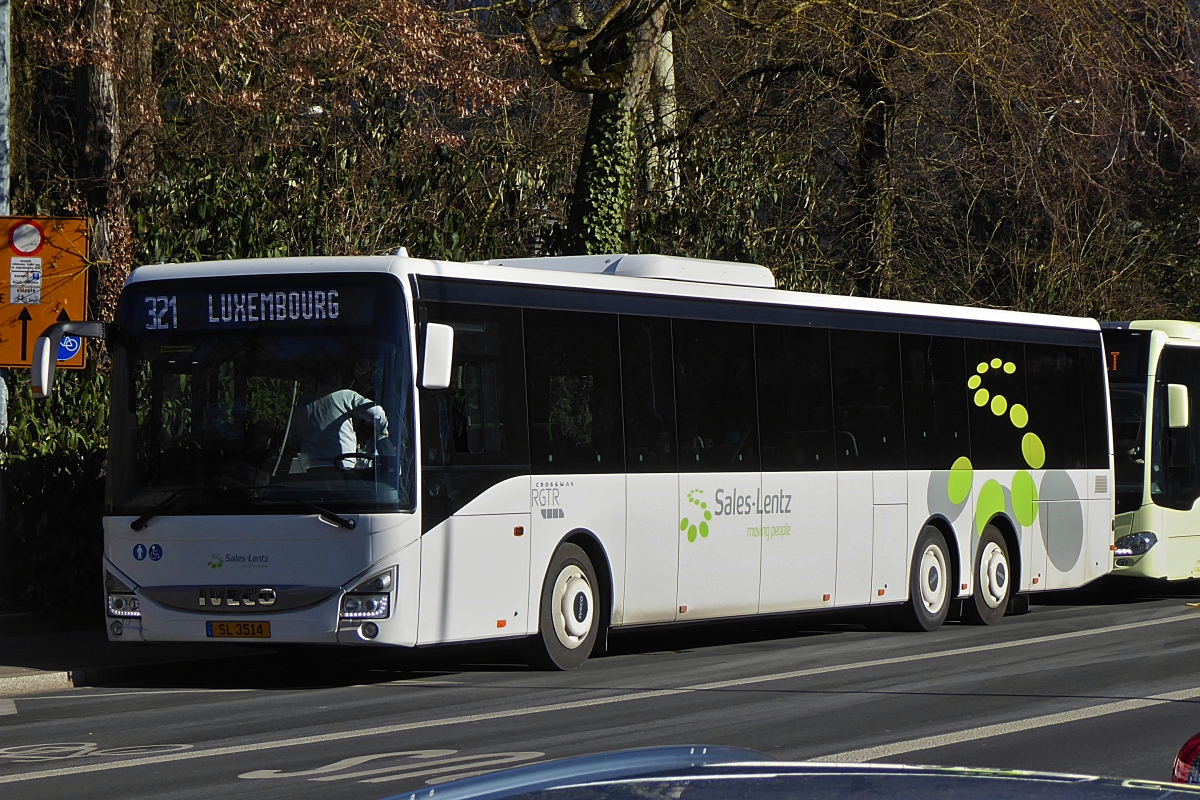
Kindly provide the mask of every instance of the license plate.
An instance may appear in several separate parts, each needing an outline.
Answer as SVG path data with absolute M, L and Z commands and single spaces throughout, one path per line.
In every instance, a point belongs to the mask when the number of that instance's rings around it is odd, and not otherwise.
M 213 638 L 270 638 L 270 622 L 213 622 L 206 622 L 207 630 L 207 636 Z

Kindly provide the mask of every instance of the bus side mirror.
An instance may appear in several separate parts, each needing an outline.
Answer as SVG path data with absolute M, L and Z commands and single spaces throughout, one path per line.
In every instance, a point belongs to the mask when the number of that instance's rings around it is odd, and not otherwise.
M 424 334 L 424 349 L 422 362 L 421 383 L 422 388 L 438 390 L 450 387 L 453 353 L 454 328 L 448 325 L 436 323 L 426 323 Z
M 1167 384 L 1168 396 L 1168 423 L 1170 429 L 1187 428 L 1190 424 L 1190 408 L 1188 386 L 1180 384 Z
M 52 323 L 34 343 L 31 366 L 31 377 L 32 391 L 34 398 L 42 399 L 50 396 L 54 378 L 58 351 L 63 335 L 69 334 L 85 338 L 104 338 L 106 334 L 106 325 L 100 322 L 67 322 Z

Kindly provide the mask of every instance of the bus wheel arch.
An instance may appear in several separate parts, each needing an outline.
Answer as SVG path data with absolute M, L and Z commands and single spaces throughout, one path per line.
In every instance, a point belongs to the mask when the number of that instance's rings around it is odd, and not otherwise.
M 534 667 L 552 670 L 570 670 L 581 666 L 595 650 L 603 634 L 607 633 L 611 602 L 611 581 L 610 568 L 602 547 L 588 531 L 578 531 L 567 535 L 557 544 L 551 557 L 538 596 L 536 634 L 528 640 L 529 662 Z
M 596 573 L 598 584 L 599 603 L 598 614 L 599 626 L 596 642 L 592 652 L 599 655 L 606 651 L 608 634 L 612 624 L 614 585 L 610 561 L 604 548 L 595 534 L 586 529 L 576 529 L 565 536 L 556 548 L 565 543 L 573 544 L 581 548 L 589 558 Z

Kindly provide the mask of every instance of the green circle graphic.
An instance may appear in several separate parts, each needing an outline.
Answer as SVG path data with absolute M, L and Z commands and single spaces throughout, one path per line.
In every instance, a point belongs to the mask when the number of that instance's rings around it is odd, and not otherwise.
M 688 528 L 687 538 L 689 542 L 695 542 L 697 537 L 697 527 L 693 525 Z
M 997 395 L 992 398 L 991 405 L 991 410 L 994 415 L 998 417 L 1003 416 L 1007 408 L 1007 401 L 1005 397 L 1001 395 Z
M 1032 525 L 1037 518 L 1038 508 L 1038 495 L 1036 485 L 1030 473 L 1024 470 L 1016 471 L 1013 479 L 1011 489 L 1011 497 L 1014 513 L 1021 525 L 1028 527 Z
M 951 504 L 958 505 L 964 502 L 969 495 L 973 481 L 973 466 L 969 458 L 962 456 L 955 460 L 948 477 L 947 488 L 947 494 Z
M 685 517 L 681 520 L 680 527 L 681 531 L 687 530 L 689 525 L 689 521 L 687 517 Z
M 1018 429 L 1022 429 L 1028 424 L 1029 418 L 1028 411 L 1023 405 L 1018 403 L 1013 405 L 1010 410 L 1010 419 L 1013 425 Z
M 982 378 L 978 375 L 974 375 L 969 378 L 968 383 L 968 389 L 973 390 L 978 389 L 982 383 Z
M 699 525 L 699 533 L 702 538 L 706 538 L 709 532 L 709 528 L 707 522 L 701 522 Z
M 1003 488 L 996 480 L 990 479 L 983 484 L 978 496 L 976 506 L 976 532 L 981 534 L 984 528 L 993 516 L 1004 511 L 1005 507 L 1005 500 Z
M 1032 432 L 1028 432 L 1023 436 L 1021 444 L 1022 453 L 1028 465 L 1034 469 L 1039 469 L 1045 464 L 1045 448 L 1040 438 Z
M 989 399 L 989 391 L 985 388 L 979 388 L 974 395 L 974 402 L 976 406 L 981 407 L 985 406 Z

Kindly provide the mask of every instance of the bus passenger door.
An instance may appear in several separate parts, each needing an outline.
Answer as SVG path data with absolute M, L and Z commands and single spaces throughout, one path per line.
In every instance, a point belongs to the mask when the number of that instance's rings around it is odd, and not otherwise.
M 420 600 L 418 626 L 418 644 L 523 635 L 530 631 L 528 596 L 530 564 L 530 485 L 524 363 L 520 310 L 448 303 L 426 303 L 417 309 L 423 320 L 451 325 L 455 330 L 451 385 L 445 390 L 419 390 L 422 524 Z

